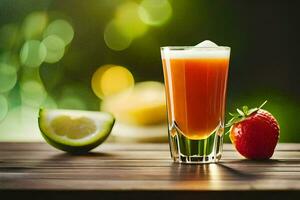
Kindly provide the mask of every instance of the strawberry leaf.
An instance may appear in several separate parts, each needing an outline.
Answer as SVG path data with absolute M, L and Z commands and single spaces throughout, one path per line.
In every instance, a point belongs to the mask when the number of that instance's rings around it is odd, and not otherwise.
M 236 111 L 237 109 L 237 111 L 241 116 L 245 116 L 244 112 L 237 108 Z
M 229 111 L 229 115 L 233 117 L 236 115 L 234 114 L 230 112 Z
M 237 123 L 241 122 L 247 118 L 247 117 L 256 112 L 264 106 L 267 102 L 267 100 L 266 100 L 258 107 L 249 109 L 246 105 L 242 107 L 242 109 L 237 108 L 237 113 L 229 113 L 230 117 L 231 115 L 232 117 L 227 123 L 225 127 L 229 127 Z
M 267 100 L 266 100 L 257 108 L 260 109 L 267 103 Z
M 257 111 L 258 111 L 258 108 L 253 108 L 248 111 L 248 116 Z
M 243 106 L 242 108 L 245 115 L 247 115 L 248 111 L 248 106 Z

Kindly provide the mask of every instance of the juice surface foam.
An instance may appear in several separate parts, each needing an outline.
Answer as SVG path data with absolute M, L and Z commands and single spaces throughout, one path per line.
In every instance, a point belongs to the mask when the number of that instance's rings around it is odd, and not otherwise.
M 217 59 L 219 58 L 224 59 L 229 58 L 230 52 L 230 48 L 228 47 L 207 48 L 205 47 L 196 47 L 184 48 L 184 49 L 168 47 L 163 47 L 162 54 L 162 58 L 165 59 L 190 59 L 201 58 L 205 58 L 212 59 L 210 58 Z

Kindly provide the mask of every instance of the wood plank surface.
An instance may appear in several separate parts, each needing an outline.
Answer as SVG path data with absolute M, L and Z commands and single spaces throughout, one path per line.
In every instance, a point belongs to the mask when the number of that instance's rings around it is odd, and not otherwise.
M 216 197 L 220 199 L 244 195 L 244 199 L 272 197 L 274 200 L 295 195 L 299 198 L 300 190 L 300 144 L 279 144 L 271 160 L 265 161 L 250 161 L 240 157 L 230 144 L 224 145 L 224 152 L 221 162 L 217 164 L 191 165 L 173 163 L 170 158 L 168 144 L 104 144 L 85 155 L 72 155 L 59 151 L 44 143 L 0 143 L 0 195 L 20 198 L 28 196 L 32 197 L 41 197 L 51 199 L 57 195 L 66 199 L 73 199 L 82 197 L 129 198 L 138 199 L 139 195 L 146 199 L 162 197 L 180 199 L 187 197 L 201 197 L 209 199 Z

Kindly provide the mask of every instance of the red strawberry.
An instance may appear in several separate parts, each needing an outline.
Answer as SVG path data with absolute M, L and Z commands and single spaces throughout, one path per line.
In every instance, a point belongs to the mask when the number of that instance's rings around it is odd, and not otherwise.
M 272 114 L 265 110 L 261 109 L 262 107 L 267 101 L 266 101 L 258 108 L 249 109 L 244 105 L 242 110 L 238 109 L 236 114 L 229 114 L 234 117 L 228 122 L 227 127 L 231 125 L 230 132 L 230 138 L 236 149 L 240 154 L 249 159 L 269 159 L 273 155 L 277 142 L 278 142 L 280 129 L 278 123 Z

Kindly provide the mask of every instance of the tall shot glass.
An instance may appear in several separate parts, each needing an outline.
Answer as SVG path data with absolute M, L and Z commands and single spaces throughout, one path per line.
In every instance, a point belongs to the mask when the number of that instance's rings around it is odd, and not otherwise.
M 168 117 L 169 140 L 171 156 L 175 162 L 186 163 L 207 163 L 216 162 L 220 160 L 222 153 L 222 149 L 224 129 L 224 120 L 227 82 L 229 64 L 230 48 L 221 46 L 215 47 L 191 47 L 180 46 L 178 47 L 162 47 L 161 52 L 166 90 Z

